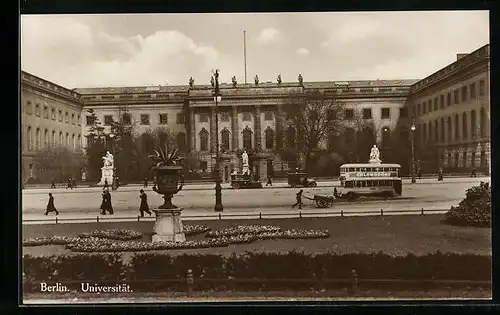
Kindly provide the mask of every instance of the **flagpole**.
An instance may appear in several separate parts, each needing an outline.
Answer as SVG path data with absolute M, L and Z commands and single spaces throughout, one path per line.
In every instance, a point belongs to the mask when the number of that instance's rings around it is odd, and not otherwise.
M 243 31 L 244 35 L 244 71 L 245 85 L 247 82 L 247 72 L 246 55 L 246 32 L 245 30 Z

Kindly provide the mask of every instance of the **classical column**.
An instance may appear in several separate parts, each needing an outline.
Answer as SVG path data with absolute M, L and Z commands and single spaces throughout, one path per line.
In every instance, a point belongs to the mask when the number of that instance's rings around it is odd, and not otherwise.
M 210 107 L 210 144 L 211 152 L 215 152 L 216 147 L 216 140 L 217 132 L 215 129 L 216 122 L 216 118 L 215 107 Z
M 195 121 L 195 117 L 194 108 L 190 108 L 189 112 L 189 116 L 190 122 L 189 120 L 190 127 L 189 125 L 190 131 L 190 147 L 192 151 L 196 151 L 196 134 Z
M 232 133 L 232 150 L 235 151 L 238 149 L 238 137 L 239 133 L 238 128 L 238 117 L 237 112 L 238 114 L 237 108 L 238 107 L 234 106 L 232 108 L 232 127 L 231 125 Z
M 260 105 L 256 105 L 256 114 L 254 124 L 256 125 L 254 126 L 255 132 L 255 148 L 259 148 L 258 147 L 262 148 L 261 143 L 261 114 Z
M 281 105 L 277 105 L 277 114 L 275 115 L 276 131 L 276 145 L 277 149 L 282 149 L 283 147 L 284 136 L 283 119 L 283 112 L 282 107 Z

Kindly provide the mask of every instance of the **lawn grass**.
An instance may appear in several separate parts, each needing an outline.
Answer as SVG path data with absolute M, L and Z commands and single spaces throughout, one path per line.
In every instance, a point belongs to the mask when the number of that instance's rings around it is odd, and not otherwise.
M 331 251 L 343 253 L 360 252 L 376 252 L 380 251 L 392 255 L 403 255 L 410 253 L 417 255 L 422 255 L 439 250 L 442 252 L 469 253 L 491 256 L 491 230 L 487 228 L 457 227 L 441 223 L 442 215 L 403 215 L 405 216 L 324 218 L 238 220 L 200 221 L 191 221 L 184 224 L 202 224 L 214 229 L 218 229 L 231 226 L 257 224 L 276 225 L 283 228 L 304 229 L 327 229 L 332 237 L 325 239 L 285 240 L 273 240 L 257 241 L 250 244 L 232 245 L 220 248 L 173 250 L 169 251 L 158 251 L 173 254 L 202 254 L 207 253 L 214 254 L 229 255 L 235 252 L 256 251 L 262 251 L 285 252 L 295 250 L 311 253 L 318 253 Z M 40 225 L 26 225 L 22 227 L 23 239 L 55 235 L 60 236 L 68 236 L 91 231 L 95 229 L 110 229 L 121 228 L 138 230 L 147 233 L 151 233 L 154 222 L 106 222 L 104 223 L 87 223 Z M 60 245 L 23 247 L 23 254 L 29 254 L 35 256 L 46 256 L 56 254 L 70 254 L 71 252 Z M 126 260 L 134 253 L 124 253 L 124 259 Z M 205 237 L 200 235 L 187 239 L 196 239 Z

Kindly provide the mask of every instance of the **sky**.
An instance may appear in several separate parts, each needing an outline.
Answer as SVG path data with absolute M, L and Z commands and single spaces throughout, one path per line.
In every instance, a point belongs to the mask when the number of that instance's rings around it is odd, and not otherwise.
M 21 69 L 68 88 L 156 85 L 187 85 L 191 76 L 197 84 L 209 84 L 213 69 L 219 69 L 221 82 L 229 83 L 234 75 L 239 83 L 244 83 L 244 30 L 246 35 L 247 82 L 252 82 L 257 73 L 261 82 L 276 81 L 277 74 L 281 74 L 283 82 L 296 82 L 300 72 L 306 82 L 389 79 L 421 79 L 455 61 L 457 53 L 471 52 L 489 43 L 489 13 L 485 11 L 412 11 L 399 12 L 251 13 L 210 14 L 62 15 L 22 15 L 21 20 Z

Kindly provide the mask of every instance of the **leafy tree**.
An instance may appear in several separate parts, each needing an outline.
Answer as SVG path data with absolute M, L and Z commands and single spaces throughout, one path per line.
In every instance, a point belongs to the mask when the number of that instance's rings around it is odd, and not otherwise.
M 40 150 L 37 151 L 34 156 L 34 160 L 35 168 L 39 174 L 39 179 L 43 182 L 47 182 L 53 179 L 58 180 L 62 182 L 67 180 L 70 177 L 79 178 L 79 171 L 84 167 L 83 157 L 80 152 L 73 152 L 68 148 L 61 146 L 56 147 L 51 147 Z
M 102 157 L 106 149 L 105 144 L 105 138 L 106 136 L 104 131 L 105 129 L 100 122 L 93 109 L 87 109 L 90 117 L 89 131 L 87 136 L 88 144 L 86 150 L 87 168 L 88 176 L 88 180 L 92 181 L 96 181 L 100 179 L 101 175 Z
M 293 96 L 289 98 L 284 108 L 287 117 L 288 127 L 292 127 L 296 130 L 297 151 L 303 155 L 305 159 L 305 169 L 309 171 L 312 152 L 318 149 L 321 143 L 325 142 L 330 134 L 337 133 L 344 128 L 342 121 L 344 113 L 345 104 L 332 96 L 326 96 L 318 91 L 301 96 Z

